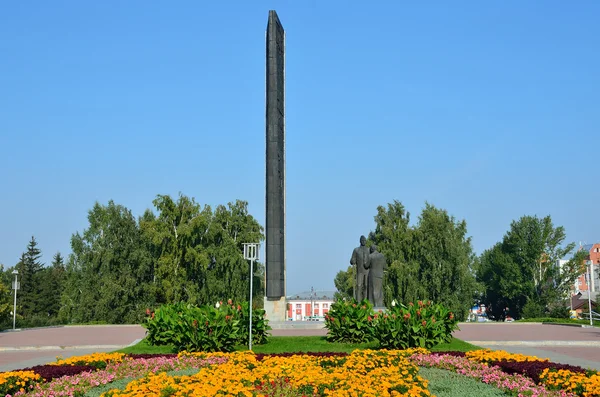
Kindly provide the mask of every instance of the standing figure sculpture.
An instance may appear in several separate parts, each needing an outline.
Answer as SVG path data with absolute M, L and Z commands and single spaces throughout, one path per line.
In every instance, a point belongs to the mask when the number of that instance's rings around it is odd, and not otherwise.
M 366 239 L 364 235 L 360 237 L 360 246 L 354 249 L 352 255 L 350 262 L 351 265 L 356 267 L 355 271 L 356 275 L 356 279 L 354 293 L 354 298 L 359 302 L 368 297 L 368 285 L 369 269 L 367 268 L 369 257 L 369 249 L 366 245 Z
M 377 246 L 373 244 L 370 248 L 370 253 L 367 265 L 368 270 L 369 268 L 368 287 L 368 298 L 374 307 L 383 307 L 383 282 L 384 272 L 387 268 L 387 264 L 384 255 L 377 251 Z

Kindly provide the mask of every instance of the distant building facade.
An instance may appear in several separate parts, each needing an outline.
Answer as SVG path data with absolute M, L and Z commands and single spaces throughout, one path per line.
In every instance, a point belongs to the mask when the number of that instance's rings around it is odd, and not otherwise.
M 578 277 L 575 288 L 575 293 L 582 291 L 590 291 L 593 293 L 600 291 L 600 243 L 593 244 L 581 245 L 580 250 L 587 253 L 586 261 L 591 262 L 592 266 L 589 267 L 590 270 L 589 275 L 586 266 L 586 272 Z
M 306 321 L 310 320 L 323 321 L 325 314 L 329 312 L 331 306 L 334 302 L 333 298 L 335 291 L 309 291 L 287 296 L 287 321 Z

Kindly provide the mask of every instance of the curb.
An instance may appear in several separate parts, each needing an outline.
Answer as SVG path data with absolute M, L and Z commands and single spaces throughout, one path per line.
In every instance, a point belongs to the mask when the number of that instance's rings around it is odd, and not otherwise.
M 581 328 L 586 326 L 583 324 L 578 324 L 560 323 L 556 323 L 544 322 L 543 325 L 554 325 L 563 326 L 576 327 Z
M 475 341 L 471 340 L 469 341 L 465 341 L 471 344 L 479 346 L 485 345 L 492 346 L 566 346 L 570 346 L 574 347 L 578 346 L 583 347 L 600 347 L 600 341 L 549 341 L 545 340 L 535 341 Z
M 6 352 L 29 351 L 47 351 L 70 350 L 82 350 L 105 349 L 111 349 L 116 350 L 128 347 L 127 345 L 79 345 L 77 346 L 30 346 L 8 347 L 0 347 L 0 352 Z

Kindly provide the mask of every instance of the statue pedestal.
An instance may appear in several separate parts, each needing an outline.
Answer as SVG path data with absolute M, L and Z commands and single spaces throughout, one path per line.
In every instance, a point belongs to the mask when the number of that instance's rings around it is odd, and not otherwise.
M 286 297 L 276 298 L 270 298 L 264 297 L 264 308 L 266 315 L 267 320 L 275 322 L 285 322 L 286 320 L 287 304 Z

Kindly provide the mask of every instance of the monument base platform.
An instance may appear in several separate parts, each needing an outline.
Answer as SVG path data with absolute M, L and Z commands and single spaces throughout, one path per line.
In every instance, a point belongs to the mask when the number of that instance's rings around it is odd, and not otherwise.
M 270 298 L 264 297 L 264 309 L 266 313 L 266 317 L 269 322 L 285 322 L 286 320 L 287 304 L 286 297 L 276 298 Z

